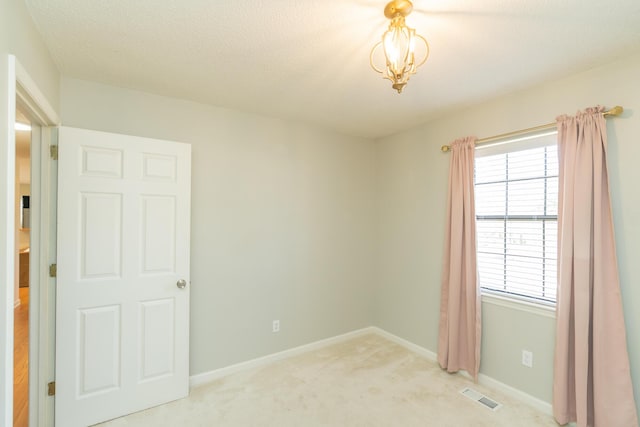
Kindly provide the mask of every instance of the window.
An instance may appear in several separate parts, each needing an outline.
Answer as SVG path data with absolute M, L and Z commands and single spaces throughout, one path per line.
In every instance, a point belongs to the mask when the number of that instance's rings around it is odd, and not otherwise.
M 477 229 L 478 270 L 481 290 L 514 298 L 521 298 L 543 303 L 555 304 L 557 287 L 557 216 L 558 194 L 558 164 L 556 139 L 554 133 L 530 137 L 523 141 L 486 148 L 477 148 L 475 165 L 475 194 Z

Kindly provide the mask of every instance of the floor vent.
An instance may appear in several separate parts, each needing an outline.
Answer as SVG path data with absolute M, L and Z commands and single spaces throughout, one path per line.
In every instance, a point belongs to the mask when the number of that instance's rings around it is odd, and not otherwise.
M 491 410 L 496 411 L 502 407 L 502 404 L 495 401 L 473 389 L 469 388 L 464 388 L 460 393 L 472 400 L 486 407 Z

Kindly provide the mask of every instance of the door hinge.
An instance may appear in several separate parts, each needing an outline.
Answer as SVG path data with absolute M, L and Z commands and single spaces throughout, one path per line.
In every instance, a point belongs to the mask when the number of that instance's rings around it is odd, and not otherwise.
M 47 386 L 47 395 L 50 396 L 54 396 L 55 394 L 55 386 L 56 384 L 54 380 L 53 382 L 49 382 Z
M 53 160 L 58 160 L 58 145 L 50 145 L 50 155 Z
M 52 277 L 57 277 L 57 264 L 51 264 L 49 267 L 49 276 Z

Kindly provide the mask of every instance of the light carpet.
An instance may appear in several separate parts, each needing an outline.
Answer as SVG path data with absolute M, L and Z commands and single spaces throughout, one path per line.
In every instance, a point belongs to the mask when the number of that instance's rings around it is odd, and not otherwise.
M 230 375 L 211 383 L 192 389 L 188 398 L 150 409 L 102 424 L 102 426 L 269 426 L 277 427 L 298 426 L 419 426 L 450 427 L 472 426 L 476 427 L 525 426 L 558 426 L 552 418 L 500 392 L 475 384 L 463 376 L 446 373 L 435 363 L 409 350 L 376 334 L 369 334 L 261 367 Z M 471 387 L 504 405 L 499 410 L 493 411 L 459 393 L 466 387 Z

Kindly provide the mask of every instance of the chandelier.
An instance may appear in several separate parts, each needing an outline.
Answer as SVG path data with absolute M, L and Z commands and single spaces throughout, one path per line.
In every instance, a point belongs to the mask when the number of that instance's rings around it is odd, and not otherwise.
M 381 74 L 383 78 L 391 80 L 393 88 L 400 94 L 411 76 L 416 73 L 418 67 L 425 63 L 429 55 L 429 46 L 425 38 L 416 34 L 415 29 L 406 26 L 404 18 L 411 13 L 413 6 L 410 0 L 393 0 L 385 6 L 384 14 L 391 21 L 387 30 L 382 36 L 382 40 L 373 47 L 370 56 L 370 64 L 375 71 Z M 386 62 L 385 67 L 377 67 L 374 63 L 374 55 L 382 45 Z M 415 57 L 415 47 L 417 38 L 424 43 L 425 50 L 424 57 L 417 63 Z

